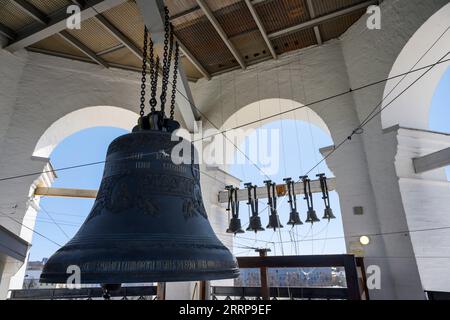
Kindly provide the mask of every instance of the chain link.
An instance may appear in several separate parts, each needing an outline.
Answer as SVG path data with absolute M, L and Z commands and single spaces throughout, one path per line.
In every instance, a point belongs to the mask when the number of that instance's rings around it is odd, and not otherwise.
M 179 58 L 179 45 L 177 41 L 175 44 L 174 69 L 172 85 L 172 95 L 171 100 L 170 115 L 170 119 L 174 121 L 175 105 L 176 101 L 177 85 L 178 70 Z
M 159 74 L 160 66 L 160 59 L 158 55 L 156 58 L 155 65 L 154 80 L 152 83 L 151 103 L 153 108 L 157 105 L 157 87 Z
M 145 103 L 146 97 L 145 99 L 146 91 L 146 85 L 147 65 L 147 55 L 148 35 L 148 30 L 146 26 L 144 29 L 144 40 L 142 65 L 142 69 L 141 90 L 141 94 L 140 103 L 141 101 L 140 108 L 140 117 L 144 117 L 145 113 L 144 108 L 145 110 Z
M 151 98 L 149 102 L 150 102 L 151 110 L 152 113 L 155 112 L 155 108 L 157 104 L 156 95 L 157 74 L 158 71 L 155 65 L 154 52 L 154 44 L 150 36 L 149 45 L 150 66 L 150 74 L 151 94 Z M 155 83 L 155 79 L 156 77 L 156 81 Z
M 165 111 L 165 106 L 167 99 L 167 91 L 169 79 L 171 59 L 171 56 L 173 48 L 173 33 L 171 33 L 169 11 L 167 7 L 165 7 L 165 35 L 164 44 L 163 65 L 163 69 L 162 90 L 160 98 L 161 100 L 161 112 L 164 119 Z M 169 47 L 169 41 L 170 43 L 170 50 Z

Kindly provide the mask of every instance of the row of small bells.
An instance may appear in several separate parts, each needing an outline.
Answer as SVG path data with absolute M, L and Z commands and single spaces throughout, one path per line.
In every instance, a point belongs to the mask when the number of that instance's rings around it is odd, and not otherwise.
M 239 211 L 238 190 L 240 189 L 233 186 L 227 186 L 226 189 L 228 192 L 228 204 L 227 211 L 231 213 L 231 217 L 229 227 L 226 232 L 233 234 L 238 234 L 245 233 L 242 227 L 241 221 L 239 217 Z M 256 233 L 265 230 L 262 226 L 261 217 L 260 219 L 258 208 L 257 187 L 251 183 L 246 183 L 245 186 L 248 191 L 248 203 L 251 213 L 249 221 L 249 226 L 245 231 L 252 231 Z M 270 211 L 269 222 L 266 228 L 276 230 L 284 227 L 280 221 L 277 209 L 277 198 L 278 196 L 276 191 L 277 185 L 269 180 L 264 182 L 267 188 L 268 203 L 268 207 Z M 290 216 L 287 224 L 293 227 L 303 225 L 297 207 L 297 200 L 295 190 L 295 183 L 291 177 L 284 179 L 289 199 L 290 209 Z M 308 209 L 306 223 L 314 224 L 320 221 L 314 209 L 313 198 L 311 190 L 311 180 L 306 176 L 299 177 L 303 183 L 304 193 Z M 323 219 L 329 221 L 336 218 L 334 215 L 330 205 L 329 193 L 327 179 L 325 174 L 318 174 L 322 195 L 325 206 Z
M 173 41 L 168 12 L 166 7 L 165 41 L 160 111 L 155 111 L 159 58 L 153 56 L 153 43 L 150 37 L 150 60 L 147 56 L 148 32 L 145 28 L 141 101 L 141 118 L 132 132 L 114 140 L 109 147 L 103 177 L 97 198 L 89 215 L 75 236 L 52 256 L 45 265 L 39 281 L 45 283 L 67 283 L 69 266 L 78 266 L 81 271 L 80 284 L 102 284 L 107 299 L 111 291 L 120 289 L 122 283 L 178 282 L 237 278 L 239 273 L 236 259 L 216 236 L 208 220 L 201 195 L 199 165 L 192 163 L 175 165 L 167 154 L 180 142 L 172 140 L 172 132 L 181 126 L 173 117 L 174 113 L 178 56 L 178 44 Z M 170 117 L 166 117 L 164 110 L 166 99 L 172 49 L 175 53 L 172 97 Z M 144 110 L 145 104 L 147 63 L 149 59 L 152 87 L 151 112 L 145 116 Z M 192 144 L 191 151 L 196 152 Z

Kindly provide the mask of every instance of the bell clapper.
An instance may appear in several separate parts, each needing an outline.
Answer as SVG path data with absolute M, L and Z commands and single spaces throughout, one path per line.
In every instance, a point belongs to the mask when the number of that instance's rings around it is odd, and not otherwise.
M 114 292 L 119 291 L 121 288 L 121 284 L 102 284 L 101 287 L 103 291 L 103 296 L 104 300 L 110 300 L 111 297 L 111 293 Z

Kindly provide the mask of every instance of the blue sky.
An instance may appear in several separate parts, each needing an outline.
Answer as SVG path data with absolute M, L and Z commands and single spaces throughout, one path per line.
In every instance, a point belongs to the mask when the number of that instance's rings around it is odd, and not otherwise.
M 289 212 L 286 200 L 280 201 L 279 210 L 281 221 L 285 227 L 281 234 L 268 230 L 260 234 L 248 233 L 239 236 L 235 239 L 235 255 L 249 255 L 254 253 L 246 247 L 269 247 L 278 254 L 308 254 L 345 253 L 344 239 L 332 240 L 313 240 L 344 236 L 337 193 L 331 192 L 332 208 L 337 218 L 329 223 L 322 221 L 312 228 L 306 224 L 297 228 L 290 234 L 290 228 L 286 224 Z M 286 177 L 297 178 L 322 158 L 317 149 L 333 144 L 329 136 L 318 128 L 303 122 L 285 121 L 276 121 L 264 126 L 265 129 L 282 129 L 283 143 L 278 146 L 281 154 L 285 152 L 288 156 L 281 160 L 281 169 L 272 179 L 279 184 Z M 45 198 L 41 199 L 41 206 L 35 230 L 62 244 L 66 243 L 76 232 L 88 214 L 93 204 L 93 200 Z M 122 129 L 100 127 L 82 131 L 70 136 L 57 146 L 51 156 L 52 165 L 56 168 L 104 160 L 109 143 L 115 138 L 125 133 Z M 430 116 L 430 130 L 450 132 L 450 68 L 445 75 L 436 91 Z M 53 186 L 57 187 L 97 189 L 101 181 L 103 165 L 58 172 L 58 177 Z M 262 185 L 265 179 L 253 165 L 233 165 L 230 172 L 246 182 Z M 40 260 L 51 255 L 58 247 L 35 234 L 30 255 L 30 260 Z M 320 218 L 323 214 L 323 204 L 319 195 L 315 195 L 316 210 Z M 242 202 L 241 215 L 244 226 L 248 221 L 247 206 Z M 298 197 L 302 219 L 305 220 L 305 205 L 302 199 Z M 330 176 L 331 172 L 323 165 L 313 173 L 323 172 Z M 268 214 L 266 210 L 261 215 L 263 224 L 267 224 Z M 278 242 L 281 240 L 287 244 L 271 244 L 264 241 Z M 260 209 L 265 208 L 266 200 L 260 202 Z M 291 241 L 293 236 L 301 241 L 296 243 Z M 58 223 L 59 227 L 53 223 L 52 218 Z M 446 173 L 450 178 L 450 168 Z M 295 135 L 299 132 L 299 138 Z

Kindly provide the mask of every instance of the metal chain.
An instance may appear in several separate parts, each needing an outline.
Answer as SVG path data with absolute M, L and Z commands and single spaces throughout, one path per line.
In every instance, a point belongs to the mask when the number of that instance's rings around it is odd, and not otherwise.
M 149 45 L 150 66 L 150 75 L 151 81 L 150 79 L 151 87 L 151 98 L 149 102 L 150 102 L 151 110 L 152 113 L 155 112 L 155 108 L 157 104 L 156 95 L 156 86 L 155 77 L 157 77 L 158 76 L 154 74 L 158 72 L 154 70 L 156 70 L 154 55 L 154 45 L 152 40 L 150 36 Z
M 157 92 L 157 86 L 159 73 L 160 61 L 160 59 L 158 55 L 155 62 L 154 74 L 154 78 L 152 80 L 151 87 L 152 85 L 151 92 L 151 98 L 150 102 L 152 107 L 152 112 L 155 111 L 155 107 L 157 104 L 157 98 L 156 100 Z
M 167 90 L 169 79 L 170 67 L 170 63 L 171 57 L 169 57 L 169 37 L 172 38 L 170 30 L 169 11 L 167 7 L 165 7 L 165 36 L 164 43 L 163 66 L 163 73 L 162 88 L 162 92 L 160 97 L 161 101 L 161 112 L 164 119 L 165 112 L 165 106 L 167 99 Z M 172 47 L 172 43 L 170 46 Z
M 177 85 L 178 70 L 179 58 L 179 45 L 177 41 L 175 44 L 174 69 L 172 85 L 172 95 L 171 100 L 170 115 L 170 119 L 174 121 L 175 105 L 176 101 Z
M 143 56 L 142 63 L 143 61 L 142 70 L 141 90 L 141 94 L 140 103 L 141 101 L 140 108 L 140 117 L 144 117 L 145 113 L 144 108 L 145 110 L 145 105 L 146 85 L 147 65 L 147 55 L 148 35 L 148 30 L 146 26 L 145 25 L 144 32 L 144 41 L 143 52 Z

